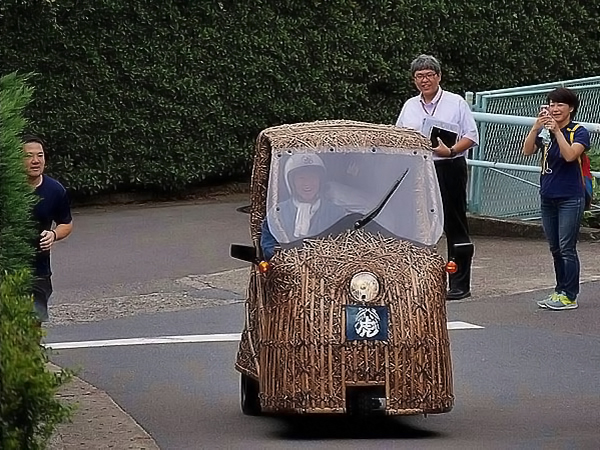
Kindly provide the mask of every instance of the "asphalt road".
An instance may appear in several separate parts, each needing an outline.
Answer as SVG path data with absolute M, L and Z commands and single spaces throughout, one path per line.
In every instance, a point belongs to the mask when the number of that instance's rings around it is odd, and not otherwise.
M 74 212 L 74 231 L 67 241 L 57 246 L 53 253 L 54 286 L 60 294 L 55 297 L 56 302 L 67 301 L 71 293 L 107 294 L 107 288 L 117 293 L 127 293 L 132 284 L 147 284 L 163 279 L 172 279 L 191 274 L 211 273 L 243 266 L 241 262 L 231 259 L 228 255 L 230 242 L 249 242 L 248 216 L 236 211 L 236 207 L 249 203 L 245 194 L 229 197 L 228 202 L 169 203 L 146 206 L 124 206 L 105 208 L 86 208 Z
M 449 304 L 449 319 L 480 325 L 482 329 L 454 330 L 450 332 L 454 368 L 456 404 L 452 413 L 437 416 L 381 419 L 358 422 L 342 417 L 276 418 L 243 416 L 239 409 L 239 378 L 233 367 L 238 344 L 231 341 L 66 349 L 57 351 L 52 358 L 58 365 L 79 368 L 81 378 L 106 391 L 151 434 L 162 449 L 247 448 L 419 448 L 549 448 L 598 449 L 600 441 L 600 326 L 600 282 L 584 284 L 580 310 L 556 313 L 536 309 L 533 301 L 544 293 L 534 290 L 552 285 L 551 267 L 544 242 L 484 240 L 476 240 L 475 299 Z M 242 328 L 245 275 L 245 264 L 228 258 L 229 242 L 248 242 L 247 217 L 235 211 L 246 199 L 234 197 L 230 202 L 115 208 L 107 210 L 81 210 L 75 215 L 76 233 L 54 253 L 55 285 L 54 308 L 61 314 L 80 305 L 115 304 L 91 320 L 81 311 L 49 326 L 47 341 L 56 343 L 164 336 L 238 334 Z M 581 245 L 585 279 L 595 279 L 600 269 L 593 263 L 600 247 L 596 244 Z M 181 297 L 188 299 L 161 310 L 159 302 Z

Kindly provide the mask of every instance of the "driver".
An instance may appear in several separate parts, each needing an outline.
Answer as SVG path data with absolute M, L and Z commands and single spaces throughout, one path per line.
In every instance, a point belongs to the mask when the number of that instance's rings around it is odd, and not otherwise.
M 306 237 L 315 236 L 324 231 L 345 215 L 344 209 L 329 201 L 322 195 L 326 178 L 326 169 L 320 157 L 314 154 L 294 154 L 286 161 L 283 172 L 287 189 L 290 194 L 290 198 L 280 203 L 272 210 L 268 214 L 262 225 L 261 240 L 261 246 L 265 259 L 270 260 L 278 243 L 271 231 L 269 224 L 270 221 L 272 226 L 278 226 L 278 235 L 285 237 L 287 242 L 299 241 Z

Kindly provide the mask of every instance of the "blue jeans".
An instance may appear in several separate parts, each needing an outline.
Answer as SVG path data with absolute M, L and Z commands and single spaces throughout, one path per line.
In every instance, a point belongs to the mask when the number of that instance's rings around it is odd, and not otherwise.
M 553 257 L 556 280 L 555 292 L 563 292 L 570 300 L 575 300 L 579 292 L 580 264 L 576 248 L 577 239 L 584 210 L 584 198 L 556 199 L 541 197 L 541 203 L 542 225 Z

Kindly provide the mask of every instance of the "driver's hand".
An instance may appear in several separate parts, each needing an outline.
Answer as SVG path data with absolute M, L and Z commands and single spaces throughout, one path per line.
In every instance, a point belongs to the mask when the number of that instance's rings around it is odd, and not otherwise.
M 356 162 L 354 162 L 354 161 L 350 163 L 347 169 L 347 174 L 351 175 L 352 176 L 358 176 L 359 172 L 359 168 Z

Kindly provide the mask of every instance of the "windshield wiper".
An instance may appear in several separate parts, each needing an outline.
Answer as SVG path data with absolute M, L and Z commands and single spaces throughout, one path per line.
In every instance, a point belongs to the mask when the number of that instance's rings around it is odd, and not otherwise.
M 396 180 L 389 191 L 386 195 L 381 201 L 372 211 L 361 218 L 354 223 L 354 229 L 357 230 L 363 227 L 373 220 L 381 211 L 385 206 L 391 197 L 395 192 L 410 170 L 407 168 L 403 174 Z

